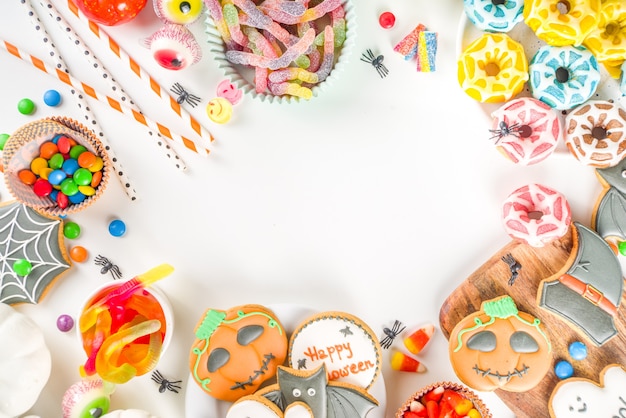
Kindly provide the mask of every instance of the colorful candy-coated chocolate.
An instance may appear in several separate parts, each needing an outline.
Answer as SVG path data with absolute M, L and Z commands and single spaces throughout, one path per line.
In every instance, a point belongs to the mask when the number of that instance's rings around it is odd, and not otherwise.
M 74 180 L 73 178 L 67 178 L 61 182 L 60 187 L 61 192 L 69 197 L 77 193 L 78 191 L 78 186 Z
M 59 152 L 59 149 L 57 144 L 51 141 L 46 141 L 40 145 L 39 152 L 39 156 L 44 159 L 48 160 L 55 154 Z
M 48 160 L 48 164 L 50 168 L 55 169 L 61 169 L 64 161 L 65 161 L 64 155 L 60 153 L 56 153 Z
M 6 133 L 1 133 L 0 136 L 0 150 L 4 150 L 4 147 L 7 141 L 10 137 L 10 135 Z
M 83 153 L 87 151 L 86 147 L 78 144 L 71 147 L 69 153 L 70 157 L 74 159 L 78 159 L 79 156 Z
M 53 169 L 48 175 L 48 180 L 51 184 L 56 185 L 60 185 L 63 180 L 67 178 L 67 174 L 62 170 L 60 169 Z
M 74 324 L 74 320 L 71 316 L 66 314 L 61 314 L 57 319 L 57 328 L 62 332 L 68 332 L 73 328 Z
M 572 364 L 565 360 L 559 360 L 555 366 L 555 375 L 560 379 L 566 379 L 573 376 L 573 374 L 574 370 Z
M 206 109 L 208 117 L 215 123 L 223 124 L 228 122 L 231 118 L 232 114 L 232 106 L 231 102 L 224 98 L 219 97 L 209 101 Z
M 40 178 L 38 179 L 37 179 L 33 185 L 33 191 L 37 196 L 42 197 L 49 196 L 53 189 L 53 187 L 47 180 Z
M 88 168 L 92 166 L 96 163 L 97 158 L 95 154 L 89 151 L 85 151 L 78 156 L 77 161 L 80 167 L 84 168 Z
M 65 237 L 69 239 L 73 239 L 78 238 L 81 232 L 81 228 L 80 227 L 77 223 L 73 222 L 66 222 L 63 228 L 63 232 Z
M 68 196 L 63 193 L 58 193 L 56 194 L 56 198 L 55 200 L 59 208 L 63 209 L 68 207 L 70 202 L 69 201 Z
M 69 151 L 72 145 L 70 138 L 64 135 L 62 135 L 55 139 L 57 140 L 56 144 L 59 152 L 63 154 L 65 154 L 69 153 Z
M 571 357 L 575 360 L 583 360 L 587 357 L 588 351 L 587 352 L 587 347 L 584 343 L 579 341 L 576 341 L 571 343 L 568 347 L 568 351 Z
M 61 102 L 61 96 L 59 92 L 51 89 L 46 91 L 43 96 L 44 103 L 49 106 L 54 107 L 58 106 Z
M 414 372 L 420 373 L 426 371 L 426 367 L 419 361 L 399 351 L 395 351 L 391 358 L 391 365 L 392 369 L 397 371 Z
M 430 340 L 435 331 L 434 325 L 428 323 L 428 325 L 421 327 L 405 337 L 403 341 L 405 346 L 411 353 L 416 354 L 422 351 L 427 344 Z
M 75 246 L 70 249 L 70 250 L 69 254 L 72 259 L 73 260 L 77 262 L 82 262 L 86 260 L 88 256 L 88 253 L 86 249 L 82 246 Z
M 96 191 L 93 186 L 88 185 L 82 186 L 84 185 L 79 185 L 78 188 L 79 192 L 83 194 L 83 195 L 87 197 L 95 195 Z
M 379 23 L 382 28 L 387 29 L 391 28 L 395 25 L 395 21 L 396 19 L 394 14 L 390 12 L 387 11 L 380 14 L 379 19 Z
M 14 262 L 12 266 L 13 269 L 16 274 L 23 277 L 28 275 L 32 270 L 32 266 L 31 262 L 25 259 L 19 259 L 15 261 Z
M 33 185 L 37 179 L 36 175 L 30 170 L 28 169 L 23 169 L 18 172 L 18 178 L 25 184 L 29 185 Z
M 34 103 L 31 99 L 25 98 L 24 98 L 19 101 L 17 105 L 18 111 L 22 114 L 26 115 L 30 115 L 34 112 L 36 107 Z
M 71 158 L 64 160 L 64 161 L 61 168 L 67 175 L 71 176 L 78 170 L 79 166 L 77 160 L 73 158 Z
M 79 186 L 85 186 L 90 185 L 93 177 L 93 175 L 88 169 L 84 168 L 78 168 L 73 174 L 73 179 L 75 183 Z
M 110 234 L 115 237 L 120 237 L 124 235 L 126 231 L 126 226 L 124 222 L 118 219 L 115 219 L 109 223 L 108 229 Z
M 70 203 L 74 204 L 78 204 L 84 201 L 86 197 L 84 194 L 79 191 L 75 192 L 77 193 L 68 196 Z

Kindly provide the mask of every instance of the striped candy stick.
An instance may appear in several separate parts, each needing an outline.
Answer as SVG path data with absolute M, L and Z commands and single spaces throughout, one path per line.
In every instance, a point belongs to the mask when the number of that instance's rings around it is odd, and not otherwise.
M 94 70 L 98 72 L 101 78 L 105 80 L 114 96 L 119 100 L 128 104 L 128 106 L 139 112 L 143 112 L 141 110 L 132 99 L 124 90 L 123 86 L 113 78 L 101 61 L 97 58 L 93 52 L 68 23 L 49 0 L 40 0 L 39 3 L 48 13 L 68 37 L 71 43 L 77 47 L 83 54 L 81 54 L 87 61 Z M 187 168 L 184 162 L 176 152 L 164 141 L 157 141 L 156 143 L 161 151 L 162 150 L 169 161 L 173 162 L 176 168 L 184 172 Z M 151 136 L 156 135 L 150 130 L 148 131 Z M 159 138 L 161 134 L 156 134 Z
M 91 128 L 109 154 L 115 173 L 123 188 L 127 196 L 133 201 L 137 199 L 137 194 L 116 155 L 105 136 L 101 127 L 97 121 L 85 98 L 73 90 L 72 93 L 76 100 L 78 107 L 81 108 L 87 121 L 91 120 Z M 69 74 L 69 70 L 46 30 L 43 26 L 37 12 L 29 1 L 25 0 L 21 0 L 22 4 L 24 5 L 34 27 L 37 31 L 41 31 L 43 35 L 42 40 L 47 47 L 53 59 L 58 70 L 63 71 Z
M 178 101 L 169 94 L 167 90 L 161 87 L 158 82 L 151 77 L 138 63 L 123 50 L 117 42 L 113 39 L 95 22 L 86 17 L 75 4 L 73 0 L 67 0 L 68 8 L 75 17 L 88 26 L 89 30 L 101 41 L 107 44 L 110 50 L 130 68 L 131 72 L 144 82 L 148 84 L 150 90 L 163 100 L 169 103 L 170 108 L 180 117 L 187 121 L 193 130 L 201 137 L 213 141 L 214 139 L 213 135 L 203 126 L 186 110 L 181 105 Z
M 195 142 L 184 136 L 174 133 L 167 127 L 155 121 L 121 103 L 117 100 L 111 97 L 96 91 L 93 87 L 74 78 L 60 69 L 53 68 L 40 59 L 32 55 L 23 52 L 16 46 L 5 40 L 0 39 L 0 46 L 12 55 L 26 62 L 28 62 L 38 69 L 79 90 L 91 97 L 108 105 L 119 112 L 131 117 L 141 124 L 159 132 L 160 134 L 169 139 L 182 144 L 187 148 L 201 155 L 205 156 L 209 154 L 209 150 L 201 146 L 198 146 Z

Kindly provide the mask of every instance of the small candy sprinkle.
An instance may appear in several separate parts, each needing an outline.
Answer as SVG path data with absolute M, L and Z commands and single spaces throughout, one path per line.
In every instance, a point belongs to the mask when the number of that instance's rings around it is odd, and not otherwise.
M 396 19 L 394 14 L 390 12 L 383 12 L 379 17 L 379 23 L 382 28 L 387 29 L 392 28 L 395 24 L 395 19 Z
M 32 265 L 28 260 L 24 259 L 17 259 L 13 264 L 13 269 L 16 274 L 20 276 L 27 276 L 32 270 Z
M 74 319 L 70 316 L 66 314 L 61 314 L 57 319 L 57 328 L 62 332 L 67 332 L 71 330 L 74 326 Z
M 19 101 L 17 105 L 18 110 L 21 114 L 28 115 L 32 114 L 35 110 L 35 105 L 34 103 L 31 99 L 25 98 Z
M 572 376 L 573 376 L 573 371 L 574 373 L 573 367 L 569 362 L 565 360 L 558 361 L 555 367 L 555 372 L 556 376 L 560 379 L 566 379 Z
M 81 233 L 81 229 L 79 225 L 74 222 L 68 222 L 64 224 L 63 232 L 65 237 L 69 239 L 73 239 L 77 238 L 80 234 Z M 58 196 L 67 196 L 62 193 L 59 193 Z
M 4 147 L 6 143 L 10 136 L 9 134 L 3 133 L 1 134 L 0 135 L 0 150 L 4 150 Z
M 86 260 L 88 255 L 87 251 L 84 247 L 80 246 L 75 246 L 70 249 L 70 256 L 74 261 L 78 262 L 82 262 Z
M 124 222 L 118 219 L 117 219 L 110 222 L 108 228 L 111 235 L 116 237 L 120 237 L 124 235 L 126 231 L 126 226 Z
M 582 342 L 578 341 L 571 343 L 568 348 L 569 353 L 571 357 L 575 360 L 584 360 L 587 356 L 587 349 L 586 345 Z
M 626 256 L 626 241 L 622 241 L 618 244 L 618 248 L 621 255 Z
M 61 101 L 61 96 L 59 92 L 55 90 L 48 90 L 44 93 L 43 97 L 44 103 L 49 106 L 54 107 L 59 105 Z

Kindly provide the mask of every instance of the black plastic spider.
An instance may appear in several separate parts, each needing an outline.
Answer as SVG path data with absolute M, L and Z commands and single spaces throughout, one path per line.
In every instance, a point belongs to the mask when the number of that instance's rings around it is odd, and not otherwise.
M 399 320 L 395 320 L 393 325 L 391 329 L 386 327 L 382 328 L 385 336 L 380 342 L 382 348 L 388 349 L 391 345 L 396 337 L 406 328 Z
M 491 129 L 488 131 L 495 135 L 490 137 L 490 139 L 496 139 L 495 144 L 496 144 L 504 137 L 510 135 L 517 136 L 515 137 L 520 138 L 520 132 L 521 126 L 517 123 L 513 124 L 509 127 L 504 121 L 500 121 L 498 129 Z
M 178 96 L 177 100 L 176 100 L 179 105 L 185 102 L 194 107 L 200 102 L 201 98 L 190 93 L 185 90 L 179 83 L 175 83 L 170 90 Z
M 365 62 L 371 64 L 377 71 L 381 78 L 383 78 L 387 76 L 389 72 L 383 63 L 385 57 L 382 55 L 375 56 L 371 49 L 367 49 L 365 53 L 363 53 L 360 59 Z
M 513 285 L 518 276 L 521 269 L 522 269 L 522 265 L 513 257 L 511 253 L 508 253 L 500 259 L 507 264 L 509 268 L 511 275 L 508 281 L 508 285 Z
M 182 380 L 172 381 L 165 379 L 159 371 L 155 370 L 152 374 L 150 378 L 158 384 L 159 384 L 159 392 L 162 393 L 168 390 L 177 393 L 182 388 L 178 384 L 182 382 Z
M 122 274 L 118 266 L 114 264 L 108 259 L 102 255 L 98 255 L 94 261 L 96 265 L 103 266 L 100 271 L 101 274 L 105 274 L 109 271 L 114 279 L 121 279 Z

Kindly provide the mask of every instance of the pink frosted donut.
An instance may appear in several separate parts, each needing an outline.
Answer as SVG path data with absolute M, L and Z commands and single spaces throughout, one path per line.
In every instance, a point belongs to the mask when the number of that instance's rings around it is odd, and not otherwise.
M 540 162 L 552 154 L 562 133 L 561 124 L 558 114 L 548 105 L 536 99 L 529 97 L 523 97 L 507 102 L 492 113 L 493 125 L 491 131 L 497 149 L 514 163 L 522 165 L 530 165 Z
M 564 236 L 568 231 L 571 221 L 571 213 L 569 205 L 565 197 L 556 191 L 540 184 L 529 184 L 518 189 L 511 193 L 503 204 L 503 219 L 504 227 L 508 235 L 515 239 L 521 240 L 534 247 L 541 247 L 548 243 Z

